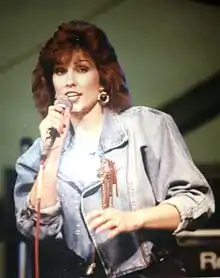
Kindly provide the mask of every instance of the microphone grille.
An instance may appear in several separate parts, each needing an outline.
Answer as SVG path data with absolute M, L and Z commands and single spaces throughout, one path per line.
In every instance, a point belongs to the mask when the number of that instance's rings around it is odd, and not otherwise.
M 64 108 L 64 109 L 69 108 L 71 111 L 72 107 L 72 104 L 70 100 L 67 96 L 61 96 L 55 100 L 54 105 L 56 106 L 60 106 Z

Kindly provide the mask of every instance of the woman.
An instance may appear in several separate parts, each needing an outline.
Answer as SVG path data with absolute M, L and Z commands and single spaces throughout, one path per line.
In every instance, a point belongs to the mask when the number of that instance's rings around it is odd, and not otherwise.
M 82 277 L 91 274 L 95 277 L 142 277 L 167 275 L 177 277 L 184 277 L 184 271 L 174 255 L 173 235 L 183 230 L 194 230 L 214 212 L 214 202 L 211 190 L 205 179 L 193 163 L 181 136 L 171 116 L 157 110 L 144 107 L 131 107 L 131 101 L 124 74 L 119 64 L 114 50 L 103 31 L 91 24 L 81 21 L 73 21 L 61 25 L 52 37 L 41 50 L 38 62 L 33 74 L 33 95 L 37 107 L 44 118 L 40 124 L 40 137 L 27 152 L 18 159 L 16 166 L 18 176 L 14 191 L 18 229 L 26 236 L 35 236 L 36 226 L 37 195 L 39 184 L 41 184 L 40 223 L 40 238 L 56 237 L 61 234 L 74 255 L 72 277 Z M 43 175 L 38 175 L 42 157 L 51 127 L 57 133 L 50 147 L 46 152 Z M 68 104 L 59 104 L 59 100 L 65 97 Z M 58 98 L 58 104 L 53 102 Z

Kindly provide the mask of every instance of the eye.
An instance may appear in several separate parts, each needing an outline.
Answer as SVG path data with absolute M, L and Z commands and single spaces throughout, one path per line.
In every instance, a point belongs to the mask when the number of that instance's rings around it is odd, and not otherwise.
M 66 73 L 67 71 L 67 69 L 65 67 L 61 66 L 57 66 L 56 68 L 55 66 L 54 73 L 57 75 L 62 75 Z
M 81 73 L 85 73 L 89 71 L 89 68 L 86 66 L 84 66 L 80 65 L 76 67 L 76 70 Z

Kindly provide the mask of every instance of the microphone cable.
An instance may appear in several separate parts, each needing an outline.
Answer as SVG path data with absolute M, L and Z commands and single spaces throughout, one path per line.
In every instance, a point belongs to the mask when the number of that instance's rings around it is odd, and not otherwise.
M 41 200 L 41 193 L 43 176 L 46 160 L 44 155 L 44 159 L 41 159 L 41 161 L 39 173 L 37 188 L 37 206 L 36 215 L 37 213 L 36 222 L 36 230 L 34 248 L 34 262 L 35 274 L 35 278 L 40 278 L 40 274 L 39 259 L 39 245 L 40 227 L 40 218 Z
M 39 256 L 39 247 L 40 225 L 40 216 L 41 204 L 43 176 L 47 158 L 49 154 L 56 139 L 59 135 L 58 131 L 54 128 L 52 126 L 48 131 L 48 135 L 46 139 L 45 140 L 43 150 L 41 157 L 39 172 L 38 177 L 38 181 L 36 190 L 37 204 L 36 215 L 37 213 L 36 222 L 36 230 L 34 248 L 34 258 L 35 278 L 40 278 Z M 55 105 L 61 106 L 64 110 L 65 109 L 67 108 L 72 109 L 72 104 L 68 97 L 64 96 L 62 96 L 55 101 Z

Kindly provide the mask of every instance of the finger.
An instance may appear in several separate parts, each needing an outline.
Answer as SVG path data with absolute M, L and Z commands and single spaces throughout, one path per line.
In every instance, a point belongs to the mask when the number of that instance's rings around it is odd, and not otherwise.
M 87 215 L 87 221 L 91 223 L 94 219 L 101 217 L 103 219 L 105 219 L 105 222 L 113 218 L 114 216 L 114 210 L 112 208 L 108 208 L 106 209 L 93 211 Z
M 67 107 L 64 111 L 64 117 L 66 118 L 70 118 L 70 108 Z
M 104 223 L 101 225 L 96 229 L 96 233 L 100 233 L 105 231 L 108 230 L 112 230 L 116 228 L 117 228 L 118 224 L 113 220 L 109 220 L 111 221 L 106 221 L 108 222 Z
M 103 210 L 104 215 L 105 213 L 106 218 L 109 218 L 110 219 L 114 217 L 114 216 L 117 212 L 114 208 L 110 207 L 111 208 L 107 208 Z
M 87 215 L 87 217 L 86 218 L 88 222 L 92 221 L 93 219 L 102 215 L 103 213 L 103 211 L 99 210 L 95 210 L 91 212 Z
M 62 113 L 64 109 L 62 108 L 64 107 L 58 106 L 49 106 L 48 109 L 48 114 L 52 112 L 53 111 L 55 111 L 59 113 Z
M 54 120 L 58 121 L 62 124 L 67 124 L 67 120 L 69 121 L 70 118 L 69 111 L 66 111 L 67 109 L 61 113 L 60 111 L 55 109 L 55 107 L 50 107 L 48 114 L 46 118 L 46 121 L 49 122 L 53 122 Z
M 54 110 L 54 106 L 49 106 L 48 109 L 48 113 L 53 110 Z
M 58 111 L 54 110 L 50 110 L 50 112 L 48 114 L 47 119 L 53 119 L 54 118 L 62 120 L 64 117 L 65 116 Z
M 65 109 L 66 110 L 63 106 L 59 105 L 53 106 L 54 110 L 54 111 L 60 112 L 58 113 L 63 114 L 64 114 Z
M 109 220 L 104 217 L 104 216 L 101 216 L 97 217 L 90 222 L 89 224 L 89 228 L 93 230 L 95 230 L 106 223 L 106 222 Z
M 50 106 L 48 109 L 47 119 L 50 120 L 54 118 L 58 119 L 63 122 L 64 120 L 64 115 L 66 108 L 65 110 L 61 107 L 54 106 Z
M 47 132 L 50 132 L 50 129 L 53 128 L 57 130 L 59 134 L 61 133 L 64 126 L 64 124 L 62 120 L 61 119 L 53 118 L 49 121 L 47 129 Z
M 109 234 L 108 235 L 108 239 L 112 239 L 118 235 L 120 234 L 120 230 L 117 226 L 115 229 L 110 230 Z

